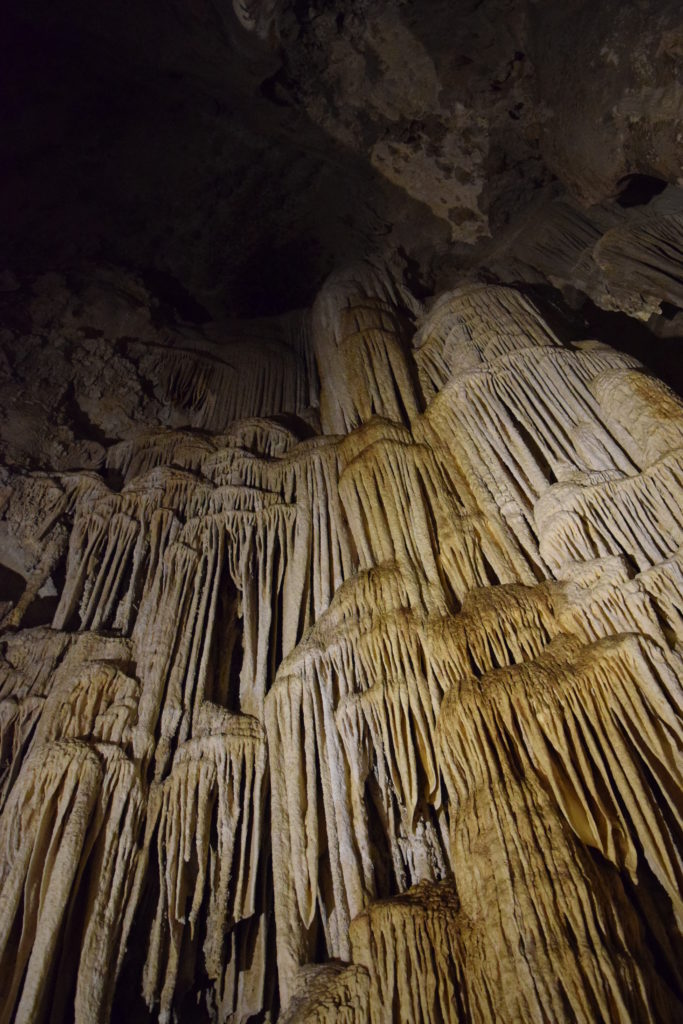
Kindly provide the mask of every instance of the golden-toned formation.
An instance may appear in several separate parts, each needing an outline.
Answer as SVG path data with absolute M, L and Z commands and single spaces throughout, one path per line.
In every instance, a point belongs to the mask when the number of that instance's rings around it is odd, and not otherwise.
M 406 1022 L 675 1022 L 683 1017 L 681 962 L 683 851 L 682 671 L 683 405 L 631 358 L 596 342 L 562 343 L 526 294 L 507 287 L 467 283 L 424 309 L 385 268 L 363 264 L 332 276 L 289 343 L 191 344 L 165 352 L 129 342 L 165 397 L 166 419 L 108 447 L 102 470 L 9 473 L 0 496 L 0 543 L 26 578 L 24 593 L 4 607 L 0 678 L 0 1022 L 213 1021 L 348 1024 Z M 21 626 L 44 594 L 56 596 L 51 625 Z

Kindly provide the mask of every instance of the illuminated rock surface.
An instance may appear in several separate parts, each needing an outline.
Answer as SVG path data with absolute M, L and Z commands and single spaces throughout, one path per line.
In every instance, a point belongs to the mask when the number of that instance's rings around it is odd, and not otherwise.
M 328 279 L 310 312 L 209 334 L 189 327 L 163 338 L 127 285 L 101 284 L 102 322 L 129 322 L 93 339 L 82 331 L 61 349 L 26 337 L 21 360 L 6 338 L 5 393 L 20 396 L 1 424 L 0 561 L 16 592 L 3 593 L 0 675 L 0 1022 L 186 1021 L 384 1024 L 389 1022 L 678 1021 L 683 1013 L 680 964 L 683 864 L 683 599 L 683 405 L 631 357 L 596 341 L 562 341 L 534 299 L 511 287 L 465 282 L 424 307 L 387 266 L 360 262 Z M 51 281 L 44 302 L 70 303 L 65 285 Z M 619 233 L 599 251 L 619 254 Z

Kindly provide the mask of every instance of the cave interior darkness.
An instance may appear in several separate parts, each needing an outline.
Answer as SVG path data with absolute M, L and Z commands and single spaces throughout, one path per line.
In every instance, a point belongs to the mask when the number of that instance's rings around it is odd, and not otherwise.
M 139 10 L 99 1 L 7 4 L 3 13 L 0 77 L 3 119 L 0 265 L 23 282 L 44 271 L 72 272 L 103 264 L 136 275 L 172 319 L 200 325 L 215 318 L 268 316 L 309 305 L 332 267 L 368 256 L 395 256 L 422 300 L 467 278 L 522 284 L 568 319 L 571 334 L 602 337 L 639 357 L 681 391 L 676 338 L 681 334 L 675 287 L 654 306 L 604 295 L 603 283 L 586 279 L 576 250 L 558 274 L 538 253 L 532 267 L 520 260 L 520 235 L 538 234 L 552 204 L 565 199 L 596 222 L 585 248 L 626 214 L 633 220 L 664 198 L 675 208 L 681 168 L 676 95 L 680 94 L 679 14 L 676 3 L 529 3 L 494 0 L 311 3 L 156 0 Z

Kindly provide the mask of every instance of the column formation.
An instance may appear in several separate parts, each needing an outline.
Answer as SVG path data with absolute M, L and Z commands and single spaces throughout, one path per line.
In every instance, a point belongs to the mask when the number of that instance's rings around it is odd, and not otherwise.
M 335 1022 L 673 1021 L 680 1017 L 682 671 L 683 406 L 632 359 L 596 342 L 563 342 L 528 297 L 511 288 L 470 283 L 440 297 L 427 313 L 383 267 L 359 265 L 328 280 L 295 347 L 264 341 L 252 363 L 195 346 L 173 351 L 159 378 L 172 415 L 110 446 L 100 472 L 10 473 L 2 494 L 1 527 L 28 567 L 24 592 L 4 608 L 0 669 L 0 1022 L 73 1019 L 80 1024 L 118 1019 L 243 1021 Z M 41 593 L 58 598 L 50 625 L 21 627 Z M 158 351 L 140 355 L 158 367 Z

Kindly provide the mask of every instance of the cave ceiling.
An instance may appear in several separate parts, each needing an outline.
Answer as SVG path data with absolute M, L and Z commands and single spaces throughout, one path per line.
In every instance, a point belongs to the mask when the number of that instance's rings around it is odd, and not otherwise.
M 418 290 L 431 291 L 465 268 L 492 261 L 486 243 L 545 199 L 563 196 L 585 208 L 612 204 L 631 175 L 642 175 L 675 187 L 681 167 L 680 87 L 676 85 L 683 49 L 683 24 L 677 3 L 522 3 L 518 0 L 285 2 L 160 0 L 135 6 L 75 1 L 55 5 L 35 0 L 6 13 L 2 47 L 4 163 L 0 263 L 16 272 L 73 268 L 89 262 L 119 264 L 180 304 L 186 317 L 267 314 L 306 305 L 333 266 L 367 254 L 401 252 Z M 495 275 L 514 278 L 514 268 L 498 259 Z

